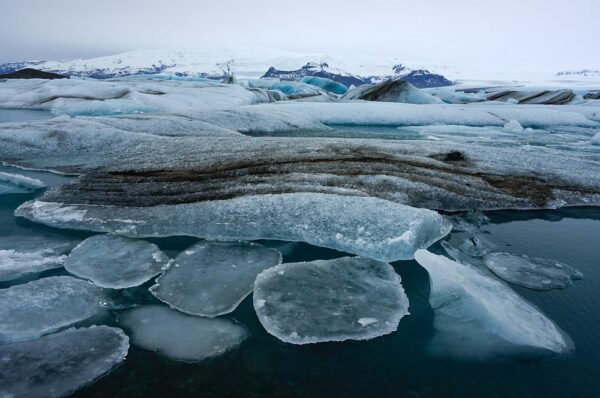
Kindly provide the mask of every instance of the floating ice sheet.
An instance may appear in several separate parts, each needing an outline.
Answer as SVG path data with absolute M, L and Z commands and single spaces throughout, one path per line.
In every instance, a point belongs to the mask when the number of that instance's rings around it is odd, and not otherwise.
M 548 290 L 558 288 L 564 288 L 572 285 L 572 281 L 583 278 L 583 274 L 576 269 L 566 264 L 551 260 L 542 258 L 534 258 L 524 255 L 517 255 L 506 253 L 492 253 L 485 256 L 484 261 L 485 265 L 500 278 L 508 282 L 536 290 Z
M 2 172 L 0 172 L 0 194 L 25 193 L 30 193 L 35 191 L 46 187 L 46 185 L 40 180 L 28 177 L 22 175 Z
M 29 341 L 0 346 L 0 361 L 2 365 L 0 373 L 0 396 L 5 397 L 51 398 L 68 395 L 82 387 L 93 382 L 108 373 L 125 359 L 129 346 L 129 340 L 122 330 L 105 326 L 94 326 L 88 328 L 70 329 Z
M 258 244 L 239 242 L 201 242 L 182 252 L 164 274 L 157 279 L 157 284 L 151 288 L 151 292 L 159 299 L 177 310 L 194 315 L 212 317 L 232 312 L 252 291 L 255 278 L 261 271 L 281 263 L 281 254 L 276 250 L 267 248 Z
M 497 347 L 490 346 L 490 342 L 496 340 L 509 344 L 527 348 L 545 349 L 559 353 L 569 351 L 571 347 L 570 341 L 556 325 L 535 307 L 527 302 L 503 283 L 482 273 L 472 266 L 452 261 L 445 257 L 433 254 L 425 250 L 418 250 L 415 255 L 416 261 L 428 271 L 431 284 L 430 302 L 434 311 L 434 323 L 440 340 L 447 340 L 449 350 L 464 350 L 463 355 L 472 355 L 479 350 L 494 351 Z
M 186 362 L 197 362 L 210 357 L 218 356 L 239 345 L 248 335 L 246 328 L 230 320 L 218 318 L 210 319 L 188 316 L 163 306 L 147 305 L 129 310 L 119 315 L 118 320 L 131 334 L 133 344 L 159 353 L 174 360 Z
M 321 260 L 304 263 L 288 263 L 271 268 L 261 273 L 255 281 L 253 300 L 255 310 L 262 324 L 268 332 L 284 342 L 296 344 L 304 344 L 331 341 L 358 340 L 368 340 L 395 331 L 401 318 L 408 314 L 409 303 L 402 286 L 400 278 L 389 264 L 369 259 L 348 257 L 331 260 Z
M 92 236 L 81 243 L 74 249 L 64 262 L 65 269 L 74 275 L 91 280 L 94 284 L 105 288 L 120 289 L 139 286 L 160 273 L 167 265 L 170 259 L 155 245 L 142 240 L 136 240 L 108 234 Z
M 381 260 L 388 261 L 413 258 L 414 250 L 427 247 L 448 233 L 451 228 L 450 222 L 436 212 L 424 209 L 419 209 L 376 198 L 307 193 L 272 195 L 253 195 L 228 200 L 210 201 L 171 206 L 135 207 L 90 206 L 80 205 L 66 206 L 59 203 L 36 201 L 27 202 L 17 209 L 16 214 L 50 226 L 106 232 L 115 232 L 133 237 L 188 235 L 214 240 L 246 240 L 269 239 L 304 242 Z
M 59 276 L 45 278 L 20 285 L 13 286 L 5 289 L 0 289 L 0 343 L 22 341 L 32 339 L 89 318 L 100 312 L 106 299 L 101 288 L 82 280 L 66 276 Z

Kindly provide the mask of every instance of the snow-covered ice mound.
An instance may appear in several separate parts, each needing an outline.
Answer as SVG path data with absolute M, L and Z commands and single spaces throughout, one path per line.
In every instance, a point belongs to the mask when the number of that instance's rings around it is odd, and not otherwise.
M 22 341 L 32 339 L 87 319 L 99 313 L 106 298 L 101 288 L 82 280 L 66 276 L 59 276 L 45 278 L 20 285 L 13 286 L 5 289 L 0 289 L 0 343 Z
M 230 320 L 217 318 L 209 319 L 189 316 L 162 306 L 152 305 L 146 305 L 129 310 L 119 315 L 118 320 L 131 334 L 133 344 L 159 353 L 174 360 L 188 362 L 197 362 L 207 358 L 220 355 L 237 346 L 248 337 L 246 328 Z
M 428 271 L 431 284 L 430 302 L 434 312 L 434 323 L 439 340 L 448 342 L 446 348 L 450 351 L 459 351 L 463 355 L 474 355 L 479 350 L 495 350 L 492 341 L 524 347 L 543 349 L 560 353 L 570 351 L 571 343 L 567 336 L 549 319 L 535 307 L 527 302 L 503 283 L 482 273 L 472 266 L 453 261 L 443 256 L 433 254 L 425 250 L 418 250 L 415 255 L 416 261 Z
M 125 359 L 129 348 L 129 339 L 120 329 L 104 326 L 95 326 L 87 328 L 70 329 L 29 341 L 0 346 L 0 397 L 54 398 L 69 395 L 78 389 L 95 381 L 108 373 Z
M 25 236 L 13 235 L 9 236 L 0 237 L 0 282 L 17 279 L 27 274 L 40 272 L 61 267 L 69 251 L 75 246 L 76 241 L 66 238 L 35 236 Z
M 169 261 L 169 257 L 165 254 L 155 245 L 142 240 L 136 240 L 108 234 L 92 236 L 76 246 L 64 262 L 65 269 L 74 275 L 91 280 L 94 284 L 105 288 L 120 289 L 139 286 L 160 273 Z
M 277 250 L 268 248 L 258 244 L 239 242 L 206 242 L 199 243 L 184 251 L 176 257 L 166 272 L 157 279 L 157 284 L 151 288 L 151 292 L 159 299 L 177 310 L 194 315 L 212 317 L 232 312 L 252 291 L 255 278 L 261 271 L 281 263 L 281 255 Z
M 516 284 L 525 287 L 538 290 L 548 290 L 558 288 L 565 288 L 572 285 L 572 281 L 583 278 L 583 274 L 575 268 L 563 263 L 543 258 L 534 258 L 524 255 L 517 255 L 506 253 L 492 253 L 485 256 L 484 261 L 485 265 L 500 278 L 508 282 Z
M 26 193 L 30 193 L 40 189 L 47 187 L 43 182 L 37 179 L 17 174 L 8 173 L 4 172 L 0 172 L 0 194 Z
M 168 236 L 184 235 L 222 241 L 269 239 L 291 241 L 300 241 L 385 261 L 413 258 L 415 250 L 427 247 L 447 234 L 451 228 L 450 222 L 434 211 L 415 208 L 376 198 L 310 193 L 294 193 L 290 194 L 245 196 L 228 200 L 208 201 L 177 205 L 146 207 L 122 207 L 75 205 L 69 206 L 58 203 L 31 201 L 20 206 L 15 214 L 53 227 L 118 233 L 133 237 Z
M 407 81 L 399 80 L 389 80 L 381 83 L 370 85 L 362 85 L 350 90 L 342 96 L 342 100 L 362 100 L 384 102 L 393 102 L 419 104 L 439 104 L 444 103 L 440 99 L 429 94 L 415 87 Z
M 391 333 L 396 330 L 400 319 L 408 314 L 409 302 L 402 286 L 400 277 L 389 264 L 369 259 L 345 257 L 332 260 L 321 260 L 303 263 L 287 263 L 263 271 L 257 278 L 255 282 L 253 299 L 254 307 L 260 321 L 267 331 L 282 341 L 294 344 L 303 344 L 333 341 L 356 340 L 366 340 Z

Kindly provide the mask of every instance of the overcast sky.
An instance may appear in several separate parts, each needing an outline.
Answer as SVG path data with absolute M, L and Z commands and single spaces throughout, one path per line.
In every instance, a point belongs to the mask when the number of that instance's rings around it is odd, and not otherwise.
M 105 55 L 134 49 L 153 48 L 201 47 L 205 44 L 227 45 L 231 47 L 252 46 L 270 47 L 294 51 L 346 53 L 351 52 L 395 56 L 408 61 L 454 65 L 484 70 L 501 68 L 554 71 L 571 68 L 600 68 L 600 0 L 287 0 L 235 0 L 229 1 L 155 0 L 3 0 L 0 15 L 0 62 L 37 59 L 64 59 Z

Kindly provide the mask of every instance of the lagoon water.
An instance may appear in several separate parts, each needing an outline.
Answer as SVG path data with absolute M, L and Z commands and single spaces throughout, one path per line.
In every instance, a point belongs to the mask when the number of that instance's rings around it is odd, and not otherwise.
M 47 110 L 23 109 L 0 109 L 0 123 L 39 120 L 48 119 L 56 116 Z
M 600 208 L 572 208 L 559 210 L 485 212 L 491 222 L 480 227 L 478 233 L 501 251 L 553 259 L 573 265 L 583 272 L 585 278 L 567 289 L 539 292 L 511 285 L 518 293 L 536 305 L 568 334 L 575 344 L 575 350 L 565 355 L 519 356 L 471 358 L 431 351 L 430 343 L 435 334 L 432 311 L 428 301 L 429 287 L 428 274 L 414 261 L 402 261 L 392 264 L 400 275 L 410 302 L 410 315 L 402 319 L 397 332 L 369 341 L 315 344 L 298 346 L 283 343 L 267 333 L 259 323 L 249 297 L 232 313 L 223 317 L 234 319 L 247 327 L 251 335 L 241 346 L 221 356 L 195 364 L 180 363 L 162 357 L 156 353 L 132 346 L 125 362 L 106 377 L 74 394 L 79 397 L 168 397 L 191 396 L 246 397 L 389 397 L 412 396 L 424 397 L 459 396 L 600 396 L 600 310 L 600 244 Z M 33 194 L 0 195 L 0 238 L 12 235 L 65 235 L 86 238 L 88 233 L 52 229 L 13 217 L 13 211 L 20 204 L 37 196 Z M 284 263 L 340 257 L 346 254 L 301 243 L 268 241 L 260 243 L 277 248 L 283 253 Z M 152 281 L 142 286 L 117 292 L 112 297 L 123 308 L 142 303 L 159 303 L 147 290 Z M 194 238 L 176 237 L 150 240 L 172 257 L 199 240 Z M 16 172 L 41 179 L 50 186 L 65 182 L 69 177 L 45 173 L 19 170 L 3 166 L 0 171 Z M 63 268 L 0 284 L 2 288 L 46 276 L 67 274 Z M 117 327 L 116 310 L 95 321 Z M 459 240 L 467 235 L 459 232 L 450 234 L 445 240 Z M 438 242 L 431 250 L 441 254 L 443 250 Z

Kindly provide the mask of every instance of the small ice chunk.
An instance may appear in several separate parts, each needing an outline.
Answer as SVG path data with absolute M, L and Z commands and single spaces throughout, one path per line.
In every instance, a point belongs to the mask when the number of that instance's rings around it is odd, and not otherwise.
M 402 286 L 400 277 L 389 264 L 371 259 L 346 257 L 332 260 L 323 260 L 301 263 L 287 263 L 263 271 L 256 279 L 254 289 L 254 307 L 260 321 L 267 331 L 282 341 L 294 344 L 304 344 L 330 341 L 359 340 L 366 340 L 391 333 L 396 330 L 400 319 L 408 314 L 409 302 Z
M 46 187 L 46 184 L 39 180 L 34 178 L 28 177 L 22 175 L 3 172 L 0 172 L 0 194 L 25 193 L 30 193 L 35 191 Z
M 492 253 L 485 256 L 484 261 L 485 265 L 500 278 L 508 282 L 513 283 L 528 288 L 538 290 L 547 290 L 559 288 L 565 288 L 572 285 L 572 280 L 583 278 L 583 274 L 576 269 L 566 264 L 551 260 L 542 258 L 532 258 L 525 255 L 517 255 L 506 253 Z
M 33 339 L 92 317 L 102 310 L 102 304 L 107 300 L 102 289 L 86 281 L 67 276 L 57 276 L 42 279 L 0 290 L 0 343 L 6 343 Z
M 600 145 L 600 133 L 597 133 L 591 138 L 590 143 L 593 145 Z
M 212 242 L 208 241 L 196 244 L 193 248 L 180 254 L 173 262 L 178 266 L 168 268 L 164 274 L 157 279 L 157 284 L 151 288 L 151 292 L 159 299 L 168 304 L 173 308 L 189 314 L 212 317 L 232 312 L 252 291 L 255 278 L 261 271 L 281 263 L 281 255 L 277 250 L 268 248 L 258 244 L 239 242 Z
M 465 349 L 464 355 L 470 355 L 479 348 L 493 350 L 489 345 L 490 341 L 497 340 L 503 343 L 523 347 L 544 349 L 560 353 L 569 351 L 571 347 L 570 341 L 558 327 L 535 307 L 526 301 L 503 283 L 482 273 L 473 266 L 453 261 L 443 256 L 433 254 L 425 250 L 418 250 L 415 255 L 416 261 L 428 271 L 431 284 L 430 302 L 434 312 L 434 324 L 438 334 L 445 336 L 449 343 L 448 349 Z
M 93 236 L 85 240 L 74 249 L 64 262 L 65 269 L 74 275 L 91 280 L 94 284 L 106 288 L 120 289 L 139 286 L 160 273 L 170 259 L 155 245 L 142 240 L 136 240 L 108 234 Z
M 515 133 L 520 133 L 524 131 L 524 129 L 518 121 L 514 119 L 512 119 L 504 125 L 503 129 L 508 132 Z
M 126 329 L 130 330 L 133 344 L 159 353 L 174 360 L 186 362 L 197 362 L 210 357 L 215 357 L 240 344 L 248 335 L 246 328 L 228 319 L 208 319 L 185 315 L 166 307 L 155 305 L 146 305 L 129 310 L 119 315 L 118 320 Z
M 70 329 L 29 341 L 0 346 L 0 397 L 12 397 L 45 398 L 66 396 L 106 375 L 126 358 L 129 347 L 129 339 L 121 329 L 104 326 L 93 326 L 88 328 Z

